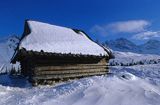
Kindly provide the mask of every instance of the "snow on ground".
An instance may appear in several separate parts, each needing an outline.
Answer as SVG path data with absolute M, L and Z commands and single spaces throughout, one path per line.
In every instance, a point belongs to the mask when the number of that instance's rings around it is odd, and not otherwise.
M 15 77 L 7 75 L 1 74 L 0 77 L 0 105 L 160 105 L 160 64 L 147 64 L 146 62 L 155 61 L 159 60 L 159 55 L 141 55 L 143 54 L 117 52 L 116 58 L 117 62 L 122 63 L 145 61 L 144 65 L 126 66 L 114 66 L 110 67 L 111 74 L 104 76 L 97 76 L 85 78 L 64 83 L 60 83 L 54 86 L 43 86 L 33 87 L 29 84 L 27 80 L 19 76 Z
M 118 65 L 125 66 L 131 65 L 144 64 L 155 64 L 160 63 L 160 55 L 148 54 L 141 54 L 130 52 L 125 52 L 113 51 L 114 55 L 115 55 L 115 59 L 111 59 L 110 62 L 110 64 L 114 66 Z
M 103 76 L 97 76 L 85 78 L 79 80 L 69 81 L 71 82 L 57 84 L 56 86 L 46 86 L 32 87 L 28 84 L 30 83 L 25 82 L 25 79 L 21 79 L 21 83 L 15 83 L 16 79 L 16 78 L 9 79 L 7 75 L 5 76 L 0 76 L 0 99 L 1 105 L 160 105 L 160 86 L 159 82 L 160 77 L 159 72 L 160 74 L 160 64 L 155 64 L 157 65 L 147 65 L 127 67 L 111 67 L 111 72 L 114 73 L 109 75 Z M 7 78 L 10 82 L 6 83 Z M 19 87 L 18 84 L 22 84 Z

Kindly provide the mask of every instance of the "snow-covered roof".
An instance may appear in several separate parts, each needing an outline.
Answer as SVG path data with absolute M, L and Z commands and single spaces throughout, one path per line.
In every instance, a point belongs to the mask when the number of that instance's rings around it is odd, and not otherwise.
M 28 51 L 32 50 L 35 51 L 39 51 L 39 53 L 42 49 L 45 52 L 60 53 L 64 54 L 63 53 L 67 54 L 68 53 L 75 54 L 94 55 L 103 55 L 108 56 L 106 49 L 105 49 L 96 43 L 91 40 L 83 31 L 74 30 L 70 28 L 63 27 L 49 24 L 35 21 L 33 21 L 30 20 L 26 22 L 27 26 L 29 29 L 30 33 L 26 35 L 23 36 L 19 45 L 19 49 L 25 48 Z

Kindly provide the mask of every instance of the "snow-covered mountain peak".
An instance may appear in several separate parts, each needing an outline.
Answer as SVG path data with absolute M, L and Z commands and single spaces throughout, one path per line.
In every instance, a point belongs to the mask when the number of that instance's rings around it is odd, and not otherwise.
M 119 39 L 108 41 L 105 42 L 106 46 L 108 46 L 112 49 L 116 51 L 131 52 L 145 54 L 156 54 L 160 55 L 160 41 L 153 39 L 155 40 L 151 39 L 153 40 L 149 40 L 145 43 L 140 45 L 137 45 L 131 41 L 128 40 L 124 38 L 119 38 Z
M 144 44 L 142 46 L 143 48 L 148 49 L 155 49 L 159 48 L 160 50 L 160 41 L 156 40 L 150 40 L 148 41 Z
M 19 38 L 17 36 L 13 35 L 2 39 L 0 39 L 0 59 L 1 57 L 0 62 L 0 72 L 4 72 L 4 68 L 5 70 L 10 68 L 11 67 L 10 64 L 10 60 L 12 57 L 17 46 L 19 42 Z
M 104 43 L 106 44 L 111 48 L 114 50 L 123 51 L 128 51 L 133 50 L 131 49 L 137 50 L 137 45 L 130 41 L 124 38 L 119 38 L 119 39 L 107 41 Z
M 17 46 L 19 42 L 19 37 L 15 36 L 11 36 L 7 39 L 6 43 L 10 49 L 16 50 L 15 49 Z
M 132 47 L 136 46 L 134 43 L 124 38 L 118 38 L 120 39 L 116 39 L 115 42 L 117 44 L 121 46 L 123 45 L 124 46 L 129 49 Z

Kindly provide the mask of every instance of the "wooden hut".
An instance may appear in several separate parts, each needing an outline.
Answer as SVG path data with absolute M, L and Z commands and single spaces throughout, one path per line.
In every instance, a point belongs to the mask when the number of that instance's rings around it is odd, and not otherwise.
M 35 21 L 27 20 L 25 24 L 24 32 L 21 39 L 16 51 L 13 57 L 11 62 L 13 63 L 20 62 L 21 66 L 21 71 L 22 75 L 26 76 L 31 83 L 35 84 L 39 84 L 56 82 L 71 79 L 85 77 L 87 76 L 100 75 L 106 74 L 108 71 L 108 62 L 111 56 L 110 55 L 110 51 L 107 49 L 99 45 L 90 39 L 86 34 L 86 33 L 80 30 L 63 27 L 49 24 Z

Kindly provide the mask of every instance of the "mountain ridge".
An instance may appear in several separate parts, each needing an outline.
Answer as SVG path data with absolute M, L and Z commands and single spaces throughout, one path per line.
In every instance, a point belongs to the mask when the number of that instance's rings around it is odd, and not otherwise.
M 0 72 L 3 73 L 1 72 L 6 72 L 6 70 L 9 70 L 13 65 L 10 64 L 10 60 L 13 55 L 13 53 L 14 53 L 17 46 L 19 42 L 19 37 L 18 37 L 14 35 L 1 39 L 0 44 L 0 59 L 1 57 L 0 62 Z
M 160 41 L 158 40 L 154 40 L 156 39 L 152 40 L 152 39 L 147 41 L 146 43 L 139 45 L 138 45 L 131 41 L 125 38 L 117 38 L 119 39 L 107 41 L 103 44 L 106 46 L 110 47 L 112 50 L 126 52 L 131 52 L 143 54 L 155 54 L 160 55 Z

